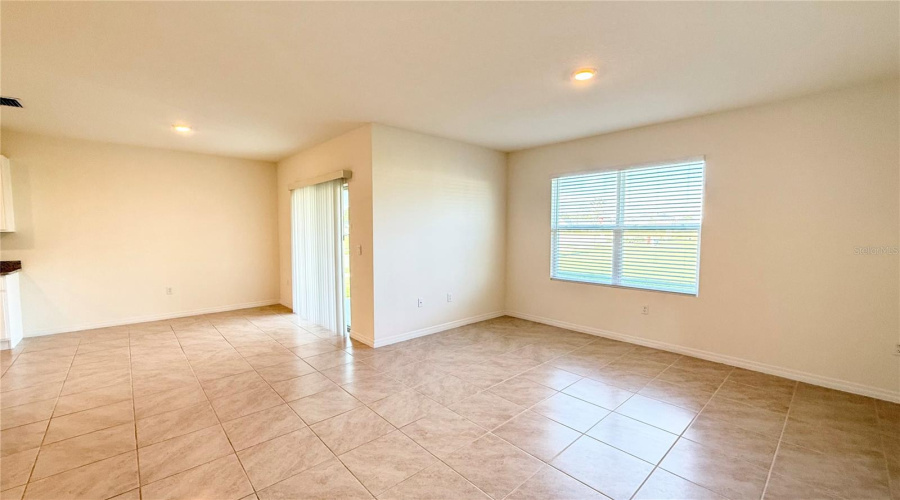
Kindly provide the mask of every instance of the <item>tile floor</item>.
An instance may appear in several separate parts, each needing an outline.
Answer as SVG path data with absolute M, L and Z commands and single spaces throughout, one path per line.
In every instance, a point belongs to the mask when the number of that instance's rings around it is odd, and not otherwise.
M 0 354 L 0 498 L 5 499 L 294 499 L 493 499 L 810 498 L 900 498 L 900 406 L 670 353 L 510 318 L 497 319 L 374 350 L 304 323 L 279 306 L 28 339 L 14 351 Z

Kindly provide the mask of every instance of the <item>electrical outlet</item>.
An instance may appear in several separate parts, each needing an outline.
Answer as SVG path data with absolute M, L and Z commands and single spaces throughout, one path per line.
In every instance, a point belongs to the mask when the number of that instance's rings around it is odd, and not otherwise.
M 423 307 L 424 302 L 422 298 L 419 298 L 418 301 L 418 306 L 419 308 Z
M 448 303 L 452 302 L 452 295 L 453 294 L 449 293 L 447 295 L 447 301 Z
M 650 311 L 649 312 L 649 307 L 648 305 L 644 305 L 642 308 L 642 314 L 645 315 L 649 315 Z
M 166 289 L 165 290 L 167 295 L 173 295 L 173 288 L 171 287 L 166 287 Z

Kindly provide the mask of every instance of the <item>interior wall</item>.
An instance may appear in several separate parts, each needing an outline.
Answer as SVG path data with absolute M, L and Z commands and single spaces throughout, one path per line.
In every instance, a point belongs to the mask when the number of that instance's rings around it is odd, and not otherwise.
M 732 360 L 750 366 L 884 398 L 900 399 L 900 357 L 892 355 L 900 338 L 900 286 L 897 248 L 900 244 L 900 168 L 898 81 L 888 81 L 767 105 L 626 131 L 513 153 L 509 157 L 509 202 L 506 307 L 512 314 L 598 333 L 610 333 Z M 699 297 L 563 282 L 549 280 L 550 177 L 557 174 L 697 156 L 706 155 L 706 189 L 702 238 Z M 885 253 L 864 253 L 870 247 L 889 250 Z M 650 315 L 641 315 L 643 305 L 650 305 Z
M 52 333 L 272 303 L 277 302 L 276 170 L 272 163 L 35 135 L 3 130 L 0 151 L 10 159 L 17 232 L 2 234 L 0 245 L 3 260 L 22 260 L 21 289 L 25 335 Z M 167 286 L 173 289 L 173 295 L 166 295 Z
M 374 330 L 372 227 L 372 149 L 371 126 L 367 125 L 308 149 L 304 150 L 278 162 L 278 227 L 281 304 L 292 308 L 292 266 L 291 262 L 290 193 L 287 187 L 293 183 L 339 170 L 352 170 L 352 177 L 348 182 L 350 233 L 350 254 L 351 329 L 366 339 L 372 338 Z M 356 250 L 361 247 L 361 253 Z
M 494 150 L 381 125 L 372 125 L 375 333 L 374 344 L 382 345 L 484 319 L 501 314 L 504 306 L 506 209 L 506 155 Z M 447 302 L 447 294 L 451 294 L 453 301 Z M 420 297 L 424 303 L 418 307 Z

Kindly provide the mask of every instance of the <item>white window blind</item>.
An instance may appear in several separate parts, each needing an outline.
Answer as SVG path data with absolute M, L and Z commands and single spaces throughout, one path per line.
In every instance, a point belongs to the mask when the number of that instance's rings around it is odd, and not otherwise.
M 556 279 L 697 295 L 705 163 L 700 159 L 662 165 L 563 176 L 552 179 L 551 247 L 551 277 Z

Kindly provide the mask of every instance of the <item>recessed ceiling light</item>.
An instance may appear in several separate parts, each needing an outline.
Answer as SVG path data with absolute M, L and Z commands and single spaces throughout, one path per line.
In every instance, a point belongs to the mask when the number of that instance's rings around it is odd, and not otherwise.
M 592 79 L 597 74 L 597 70 L 593 68 L 582 68 L 575 71 L 573 75 L 573 79 L 580 81 L 584 81 Z
M 186 134 L 192 132 L 192 127 L 185 125 L 181 124 L 177 124 L 172 126 L 173 130 L 179 133 Z

